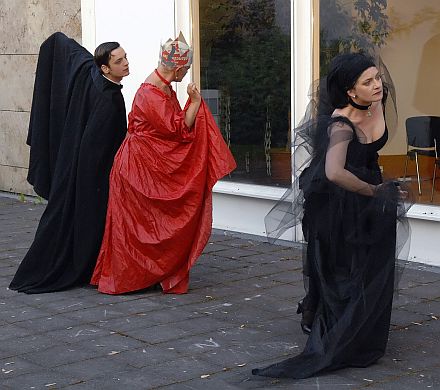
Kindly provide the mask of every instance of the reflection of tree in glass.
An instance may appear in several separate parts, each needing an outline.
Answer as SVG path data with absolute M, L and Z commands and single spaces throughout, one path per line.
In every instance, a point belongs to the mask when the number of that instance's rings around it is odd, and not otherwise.
M 351 1 L 337 0 L 320 1 L 320 71 L 322 76 L 328 73 L 328 66 L 332 58 L 338 54 L 343 52 L 356 51 L 361 51 L 373 53 L 375 50 L 385 44 L 390 28 L 386 12 L 387 6 L 387 0 L 355 0 Z
M 223 96 L 230 96 L 230 105 L 231 138 L 232 144 L 260 144 L 263 153 L 264 132 L 266 119 L 266 103 L 270 95 L 270 109 L 272 124 L 272 146 L 284 146 L 287 140 L 288 114 L 290 103 L 290 35 L 284 33 L 276 23 L 276 5 L 274 0 L 200 0 L 200 16 L 201 66 L 202 89 L 220 89 Z

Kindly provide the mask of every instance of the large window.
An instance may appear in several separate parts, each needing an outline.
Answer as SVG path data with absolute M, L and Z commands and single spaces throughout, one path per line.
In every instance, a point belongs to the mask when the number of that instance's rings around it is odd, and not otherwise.
M 210 106 L 224 137 L 237 161 L 237 168 L 226 180 L 248 183 L 283 186 L 290 185 L 291 179 L 290 157 L 291 153 L 290 140 L 290 97 L 291 41 L 290 10 L 291 0 L 199 0 L 200 38 L 200 73 L 202 94 Z
M 338 52 L 363 49 L 374 53 L 380 57 L 388 69 L 395 85 L 397 97 L 398 125 L 387 145 L 380 153 L 380 162 L 385 176 L 396 177 L 406 181 L 412 186 L 418 203 L 430 203 L 435 157 L 423 155 L 419 156 L 418 161 L 420 174 L 421 194 L 419 194 L 415 158 L 408 160 L 408 170 L 405 177 L 405 163 L 407 156 L 406 119 L 415 116 L 440 116 L 440 107 L 437 96 L 440 88 L 440 79 L 438 72 L 440 61 L 440 2 L 436 0 L 370 0 L 366 1 L 352 0 L 320 0 L 319 5 L 319 42 L 314 43 L 319 46 L 320 75 L 326 75 L 329 62 Z M 438 179 L 434 187 L 433 204 L 440 204 L 440 172 L 436 172 Z

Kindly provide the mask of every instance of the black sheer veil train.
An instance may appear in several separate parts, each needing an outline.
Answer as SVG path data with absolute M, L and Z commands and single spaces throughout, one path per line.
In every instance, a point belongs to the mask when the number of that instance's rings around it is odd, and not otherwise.
M 367 143 L 362 130 L 345 117 L 332 115 L 334 109 L 328 100 L 325 77 L 313 86 L 309 104 L 304 117 L 294 132 L 292 164 L 294 182 L 265 218 L 266 229 L 269 242 L 275 242 L 286 230 L 301 226 L 304 239 L 303 272 L 306 295 L 302 302 L 303 308 L 314 314 L 310 335 L 303 352 L 296 356 L 262 369 L 254 369 L 252 374 L 273 377 L 306 378 L 323 372 L 345 367 L 365 367 L 375 362 L 384 354 L 388 336 L 393 295 L 404 262 L 397 263 L 396 259 L 406 260 L 408 256 L 410 231 L 406 213 L 413 203 L 410 192 L 404 183 L 392 178 L 384 178 L 378 164 L 378 152 L 395 133 L 397 126 L 397 112 L 394 86 L 385 65 L 379 58 L 377 64 L 383 83 L 384 96 L 382 102 L 386 124 L 384 134 L 374 142 Z M 326 154 L 334 146 L 347 141 L 346 169 L 365 182 L 378 187 L 373 196 L 365 196 L 355 190 L 348 191 L 327 180 L 325 173 Z

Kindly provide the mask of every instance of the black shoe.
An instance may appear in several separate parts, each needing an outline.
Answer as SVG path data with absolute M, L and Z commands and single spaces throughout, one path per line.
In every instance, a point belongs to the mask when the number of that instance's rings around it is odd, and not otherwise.
M 302 317 L 300 325 L 302 330 L 304 334 L 309 335 L 310 335 L 315 313 L 312 311 L 304 309 L 303 303 L 299 301 L 297 310 L 297 314 L 302 314 Z

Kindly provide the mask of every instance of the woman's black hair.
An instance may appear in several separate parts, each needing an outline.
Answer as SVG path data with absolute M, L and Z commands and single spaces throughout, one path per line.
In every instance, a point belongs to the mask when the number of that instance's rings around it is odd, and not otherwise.
M 376 66 L 372 58 L 362 53 L 349 53 L 339 55 L 332 60 L 327 78 L 327 90 L 328 100 L 334 108 L 342 108 L 348 106 L 348 100 L 347 91 L 353 88 L 358 78 L 366 69 Z

